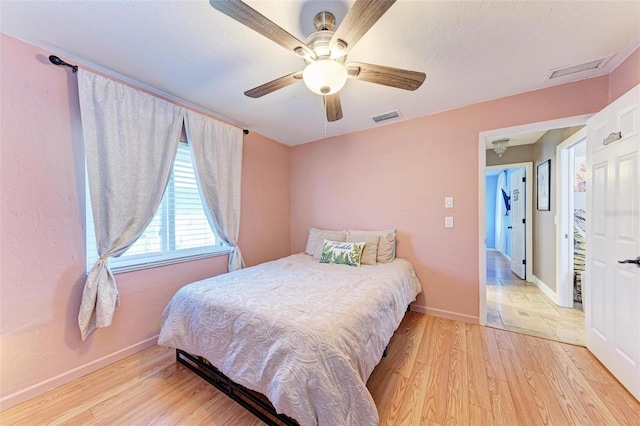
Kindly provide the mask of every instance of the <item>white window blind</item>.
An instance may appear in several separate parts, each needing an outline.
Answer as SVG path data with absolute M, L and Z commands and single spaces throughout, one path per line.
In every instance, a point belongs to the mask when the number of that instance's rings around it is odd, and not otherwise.
M 227 253 L 230 249 L 212 231 L 207 220 L 197 186 L 189 144 L 180 142 L 171 176 L 159 207 L 152 221 L 136 242 L 122 256 L 108 259 L 113 272 L 121 272 L 206 257 L 220 253 Z M 89 195 L 88 182 L 86 182 L 86 218 L 87 272 L 91 269 L 98 258 L 93 221 L 93 217 Z

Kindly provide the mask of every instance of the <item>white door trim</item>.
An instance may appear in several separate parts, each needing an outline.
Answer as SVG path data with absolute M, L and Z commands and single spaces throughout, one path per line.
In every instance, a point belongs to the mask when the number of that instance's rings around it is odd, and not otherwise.
M 509 135 L 519 134 L 551 129 L 568 127 L 585 124 L 587 119 L 594 114 L 583 115 L 552 120 L 479 132 L 478 147 L 478 219 L 479 237 L 478 241 L 479 265 L 479 325 L 486 325 L 486 211 L 486 139 L 495 139 Z M 533 273 L 533 264 L 530 268 L 526 268 Z
M 526 208 L 530 205 L 530 178 L 532 170 L 532 164 L 531 167 L 519 167 L 514 169 L 510 178 L 510 203 L 511 207 L 510 216 L 510 228 L 511 226 L 510 239 L 511 271 L 519 277 L 526 280 L 531 275 L 527 273 L 531 264 L 531 257 L 527 245 L 530 241 L 527 237 L 527 231 L 531 224 L 530 210 Z M 524 185 L 521 179 L 525 180 Z M 524 220 L 524 228 L 522 226 Z M 524 266 L 522 262 L 524 259 Z
M 573 203 L 571 191 L 572 182 L 569 175 L 572 168 L 570 161 L 569 148 L 586 139 L 586 127 L 568 138 L 556 147 L 556 156 L 557 160 L 556 175 L 557 188 L 556 195 L 556 204 L 557 208 L 555 220 L 556 225 L 556 251 L 557 255 L 556 270 L 556 287 L 557 303 L 564 307 L 573 307 L 573 281 L 568 279 L 569 275 L 567 267 L 571 266 L 573 257 L 571 252 L 573 229 Z M 563 237 L 564 233 L 569 235 L 568 241 Z

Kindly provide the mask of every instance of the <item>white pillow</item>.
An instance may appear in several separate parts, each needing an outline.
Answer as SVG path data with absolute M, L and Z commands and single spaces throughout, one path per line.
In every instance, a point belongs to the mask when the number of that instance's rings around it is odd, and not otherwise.
M 325 239 L 333 241 L 343 242 L 346 241 L 347 231 L 345 230 L 324 230 L 311 227 L 309 229 L 309 233 L 305 253 L 312 256 L 315 260 L 319 260 L 321 256 L 323 247 L 323 243 Z
M 395 258 L 396 235 L 396 231 L 395 229 L 372 231 L 347 229 L 349 235 L 377 235 L 379 239 L 377 250 L 377 257 L 376 259 L 377 263 L 387 263 L 392 262 Z

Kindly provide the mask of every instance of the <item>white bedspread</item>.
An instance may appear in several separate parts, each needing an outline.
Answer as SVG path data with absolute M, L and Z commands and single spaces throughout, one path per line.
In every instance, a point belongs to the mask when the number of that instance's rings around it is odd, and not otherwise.
M 278 412 L 294 418 L 302 425 L 377 425 L 379 420 L 375 404 L 366 386 L 366 382 L 403 317 L 409 304 L 422 289 L 410 262 L 399 258 L 391 263 L 357 267 L 331 264 L 321 264 L 304 254 L 296 254 L 285 258 L 189 284 L 178 291 L 164 311 L 162 327 L 158 343 L 204 357 L 234 381 L 267 396 Z

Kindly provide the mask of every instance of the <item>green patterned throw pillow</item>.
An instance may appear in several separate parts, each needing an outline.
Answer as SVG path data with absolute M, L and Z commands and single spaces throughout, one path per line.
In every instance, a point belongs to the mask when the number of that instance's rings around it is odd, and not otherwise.
M 351 266 L 360 266 L 361 257 L 362 251 L 365 245 L 365 242 L 339 242 L 327 240 L 324 240 L 324 243 L 320 263 L 326 263 L 343 264 Z

